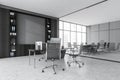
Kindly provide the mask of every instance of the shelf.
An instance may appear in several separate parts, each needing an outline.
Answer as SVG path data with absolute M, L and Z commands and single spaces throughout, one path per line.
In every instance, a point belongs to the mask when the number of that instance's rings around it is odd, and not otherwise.
M 10 11 L 10 20 L 9 33 L 9 46 L 10 48 L 9 53 L 11 57 L 12 55 L 12 57 L 16 55 L 16 50 L 17 52 L 16 47 L 17 43 L 15 42 L 17 42 L 17 38 L 16 25 L 16 13 L 14 11 Z
M 46 25 L 45 23 L 46 27 L 46 43 L 49 39 L 50 41 L 51 35 L 51 31 L 52 33 L 51 28 L 51 19 L 47 18 L 46 21 Z

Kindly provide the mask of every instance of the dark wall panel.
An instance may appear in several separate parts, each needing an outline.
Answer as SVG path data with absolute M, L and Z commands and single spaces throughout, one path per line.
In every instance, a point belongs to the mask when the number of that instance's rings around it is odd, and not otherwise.
M 58 21 L 56 19 L 52 19 L 51 22 L 51 29 L 52 33 L 51 31 L 51 37 L 57 37 L 58 31 L 57 33 L 58 24 L 57 26 Z
M 0 57 L 2 57 L 2 23 L 1 25 L 2 21 L 1 23 L 2 15 L 2 9 L 0 9 Z
M 8 57 L 9 55 L 9 10 L 4 9 L 0 9 L 0 57 Z

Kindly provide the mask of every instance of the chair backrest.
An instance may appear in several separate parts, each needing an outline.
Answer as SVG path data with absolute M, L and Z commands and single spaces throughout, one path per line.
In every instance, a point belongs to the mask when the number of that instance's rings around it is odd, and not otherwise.
M 60 43 L 47 43 L 47 48 L 46 55 L 46 59 L 61 59 L 61 54 Z
M 61 43 L 61 39 L 59 38 L 51 38 L 50 41 L 50 43 Z
M 74 41 L 73 46 L 74 48 L 78 48 L 76 41 L 75 43 Z
M 72 46 L 70 42 L 69 41 L 67 44 L 68 46 L 66 47 L 71 48 Z
M 118 43 L 117 46 L 117 50 L 120 50 L 120 43 Z
M 98 43 L 100 43 L 99 47 L 100 49 L 104 49 L 104 40 L 102 40 Z
M 115 50 L 115 43 L 111 42 L 113 43 L 110 43 L 109 48 L 111 50 Z
M 36 41 L 35 44 L 35 50 L 42 50 L 42 41 Z
M 81 53 L 82 55 L 83 48 L 83 44 L 81 44 L 79 48 L 79 52 L 78 50 L 80 56 Z
M 78 54 L 78 55 L 82 54 L 83 48 L 83 44 L 82 44 L 75 50 L 74 54 Z

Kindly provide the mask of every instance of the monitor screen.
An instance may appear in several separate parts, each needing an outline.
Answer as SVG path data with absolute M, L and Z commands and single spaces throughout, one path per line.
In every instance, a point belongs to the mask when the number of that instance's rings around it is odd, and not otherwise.
M 35 50 L 42 50 L 42 41 L 36 41 L 35 44 Z

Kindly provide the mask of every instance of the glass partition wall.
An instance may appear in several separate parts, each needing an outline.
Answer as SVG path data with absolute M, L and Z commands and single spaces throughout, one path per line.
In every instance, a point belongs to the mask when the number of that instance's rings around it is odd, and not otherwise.
M 72 43 L 77 43 L 77 45 L 80 45 L 81 43 L 85 44 L 86 42 L 86 26 L 81 25 L 67 22 L 63 21 L 59 21 L 59 38 L 61 38 L 61 43 L 63 47 L 64 45 L 65 49 L 68 45 L 68 43 L 74 44 Z

